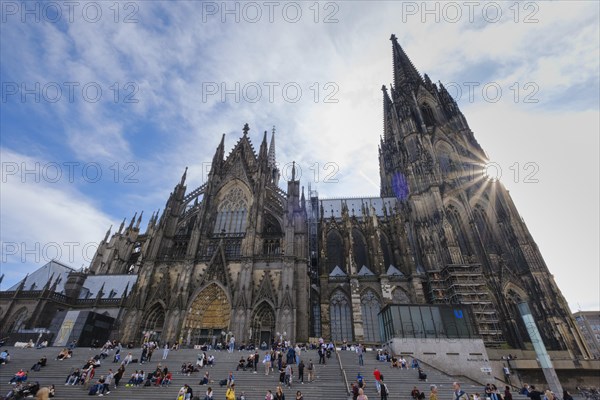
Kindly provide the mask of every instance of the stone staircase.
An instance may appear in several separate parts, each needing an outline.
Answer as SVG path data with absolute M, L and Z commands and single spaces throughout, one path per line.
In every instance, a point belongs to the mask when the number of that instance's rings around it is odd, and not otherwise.
M 477 393 L 483 396 L 483 386 L 463 378 L 452 377 L 421 363 L 423 369 L 427 375 L 427 381 L 420 381 L 416 369 L 405 369 L 391 368 L 390 363 L 377 361 L 375 352 L 365 352 L 363 356 L 364 366 L 359 366 L 357 353 L 350 351 L 338 351 L 349 382 L 355 382 L 359 371 L 367 385 L 364 393 L 371 399 L 379 399 L 376 389 L 373 373 L 375 367 L 379 369 L 391 394 L 390 399 L 412 399 L 410 394 L 415 385 L 429 399 L 430 385 L 436 385 L 438 389 L 438 399 L 443 400 L 453 400 L 453 389 L 451 384 L 455 381 L 459 381 L 463 390 L 470 395 Z M 513 392 L 513 400 L 529 400 L 526 396 Z M 405 357 L 410 365 L 412 358 Z
M 198 384 L 205 371 L 209 370 L 210 378 L 215 381 L 209 385 L 214 390 L 215 398 L 221 400 L 225 398 L 226 388 L 218 385 L 219 380 L 226 379 L 229 371 L 233 371 L 235 379 L 237 397 L 244 391 L 247 400 L 263 400 L 268 389 L 275 391 L 279 381 L 279 372 L 274 372 L 265 377 L 263 364 L 259 362 L 257 375 L 250 371 L 234 371 L 238 361 L 242 355 L 246 358 L 249 353 L 245 351 L 229 353 L 225 351 L 210 351 L 206 354 L 215 354 L 215 367 L 208 367 L 189 376 L 180 373 L 181 364 L 188 362 L 195 362 L 199 350 L 181 349 L 169 353 L 167 360 L 162 360 L 162 350 L 155 351 L 152 362 L 143 364 L 130 364 L 127 368 L 118 388 L 111 387 L 111 392 L 103 397 L 131 400 L 176 399 L 179 389 L 186 383 L 192 387 L 194 394 L 203 399 L 207 387 Z M 98 349 L 76 348 L 71 359 L 60 361 L 55 359 L 61 348 L 33 349 L 19 349 L 8 347 L 11 358 L 10 362 L 0 367 L 0 396 L 5 396 L 13 386 L 7 383 L 20 368 L 28 371 L 44 354 L 48 359 L 47 366 L 42 368 L 39 372 L 29 371 L 28 381 L 37 381 L 43 386 L 56 385 L 56 399 L 89 399 L 88 391 L 82 386 L 65 386 L 65 380 L 72 369 L 82 367 L 86 360 L 99 353 Z M 338 362 L 333 354 L 324 366 L 318 364 L 317 352 L 312 350 L 307 352 L 302 352 L 302 358 L 306 364 L 311 357 L 316 367 L 316 380 L 312 383 L 300 384 L 297 379 L 297 370 L 294 365 L 294 377 L 291 389 L 283 387 L 287 399 L 294 399 L 297 389 L 302 392 L 305 400 L 320 399 L 347 400 L 346 390 Z M 155 370 L 159 363 L 166 365 L 173 374 L 173 383 L 166 387 L 124 387 L 130 376 L 137 369 L 142 369 L 147 372 Z M 96 369 L 95 379 L 107 374 L 109 367 L 116 371 L 118 364 L 112 363 L 113 353 Z M 141 354 L 140 348 L 132 351 L 134 358 L 139 358 Z M 309 372 L 305 368 L 305 382 Z M 262 361 L 264 352 L 259 352 Z

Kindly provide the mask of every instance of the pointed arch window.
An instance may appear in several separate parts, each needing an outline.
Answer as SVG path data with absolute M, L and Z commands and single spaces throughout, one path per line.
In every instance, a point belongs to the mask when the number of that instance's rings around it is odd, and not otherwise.
M 280 225 L 276 218 L 272 215 L 268 213 L 264 215 L 264 224 L 263 235 L 264 239 L 263 244 L 263 254 L 268 256 L 275 255 L 279 255 L 281 251 L 281 239 L 283 236 L 282 230 Z
M 361 296 L 361 309 L 364 331 L 364 339 L 368 342 L 380 342 L 380 332 L 379 319 L 378 315 L 381 309 L 381 305 L 376 295 L 370 289 Z
M 423 103 L 420 108 L 424 123 L 428 127 L 435 125 L 435 120 L 433 111 L 431 107 L 428 103 Z
M 462 254 L 465 255 L 471 254 L 469 250 L 468 242 L 466 232 L 460 215 L 457 209 L 453 206 L 449 206 L 446 210 L 447 217 L 450 224 L 455 237 L 459 245 Z
M 379 273 L 384 273 L 390 265 L 393 265 L 392 255 L 391 250 L 389 246 L 389 242 L 386 235 L 382 232 L 380 235 L 380 244 L 383 257 L 383 267 L 384 267 L 383 271 L 379 271 Z
M 337 266 L 345 272 L 347 272 L 344 260 L 344 247 L 342 238 L 340 234 L 337 230 L 331 230 L 327 235 L 327 268 L 328 274 L 332 272 L 335 268 Z
M 453 147 L 446 142 L 442 141 L 436 143 L 435 152 L 437 157 L 440 170 L 444 175 L 448 175 L 457 170 L 457 158 L 459 157 Z
M 353 241 L 353 247 L 354 259 L 357 271 L 358 271 L 364 266 L 370 267 L 368 256 L 367 245 L 364 237 L 362 233 L 358 229 L 354 228 L 352 231 Z
M 491 238 L 491 233 L 489 229 L 489 225 L 486 213 L 485 212 L 480 204 L 479 204 L 474 207 L 473 214 L 475 224 L 478 230 L 478 232 L 485 247 L 489 247 L 493 244 Z
M 331 298 L 330 305 L 330 313 L 331 337 L 333 341 L 353 340 L 353 334 L 350 303 L 347 296 L 338 289 Z
M 243 234 L 246 230 L 247 220 L 248 200 L 240 187 L 234 187 L 226 194 L 217 209 L 217 214 L 213 231 L 214 234 Z

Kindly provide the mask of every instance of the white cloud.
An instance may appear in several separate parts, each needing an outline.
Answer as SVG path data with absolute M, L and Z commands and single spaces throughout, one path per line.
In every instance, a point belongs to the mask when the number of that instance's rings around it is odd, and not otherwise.
M 2 223 L 2 272 L 7 276 L 3 284 L 10 286 L 29 272 L 33 271 L 53 258 L 75 268 L 79 268 L 83 265 L 88 266 L 97 245 L 110 225 L 114 221 L 99 209 L 99 205 L 76 189 L 74 184 L 69 183 L 68 166 L 60 166 L 61 175 L 56 174 L 60 169 L 52 165 L 46 160 L 32 158 L 5 148 L 0 148 L 2 163 L 1 219 Z M 25 169 L 31 172 L 25 174 Z

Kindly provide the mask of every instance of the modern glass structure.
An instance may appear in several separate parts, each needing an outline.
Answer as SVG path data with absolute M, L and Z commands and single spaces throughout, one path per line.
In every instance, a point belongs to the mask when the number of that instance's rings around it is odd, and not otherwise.
M 479 338 L 476 326 L 470 308 L 462 305 L 392 305 L 384 306 L 379 315 L 380 330 L 382 342 L 386 342 L 394 338 L 427 338 L 462 339 Z

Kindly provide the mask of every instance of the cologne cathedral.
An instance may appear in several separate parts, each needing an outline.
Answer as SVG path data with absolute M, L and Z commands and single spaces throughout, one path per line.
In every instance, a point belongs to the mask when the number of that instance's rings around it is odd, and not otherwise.
M 470 306 L 478 333 L 488 346 L 508 345 L 523 349 L 530 340 L 516 305 L 527 300 L 548 350 L 568 350 L 574 357 L 587 352 L 566 302 L 505 187 L 478 174 L 487 159 L 455 101 L 441 83 L 435 85 L 426 74 L 421 76 L 392 34 L 393 85 L 382 87 L 384 127 L 379 146 L 380 196 L 320 199 L 316 192 L 304 189 L 292 170 L 290 181 L 280 183 L 275 147 L 275 132 L 264 136 L 257 151 L 248 137 L 249 125 L 245 124 L 240 138 L 226 157 L 224 135 L 215 151 L 207 181 L 197 189 L 186 187 L 186 172 L 173 189 L 162 212 L 153 213 L 144 232 L 140 229 L 141 215 L 111 234 L 108 230 L 87 270 L 75 271 L 54 262 L 39 283 L 33 274 L 0 295 L 2 337 L 24 328 L 46 327 L 55 334 L 57 346 L 89 329 L 126 342 L 157 340 L 193 345 L 220 341 L 233 335 L 238 343 L 268 343 L 282 339 L 304 342 L 317 337 L 375 344 L 381 341 L 378 312 L 387 304 L 458 304 Z

